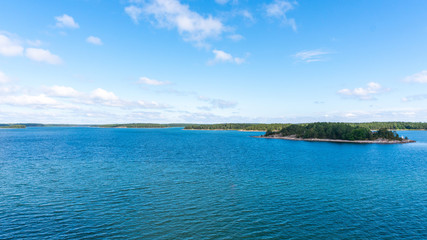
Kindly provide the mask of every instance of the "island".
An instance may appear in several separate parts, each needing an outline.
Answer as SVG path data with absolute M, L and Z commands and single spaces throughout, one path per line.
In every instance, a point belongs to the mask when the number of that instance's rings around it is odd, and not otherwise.
M 26 126 L 24 125 L 0 125 L 0 128 L 9 129 L 19 129 L 26 128 Z
M 350 143 L 368 143 L 391 144 L 416 142 L 407 138 L 400 137 L 396 132 L 383 128 L 376 130 L 370 130 L 369 128 L 342 123 L 318 122 L 319 123 L 299 124 L 292 124 L 277 131 L 268 130 L 264 135 L 255 137 L 266 138 L 293 140 L 306 141 L 327 142 Z
M 227 130 L 250 131 L 278 131 L 292 124 L 288 123 L 218 123 L 216 124 L 186 124 L 184 130 Z M 362 127 L 367 128 L 371 130 L 377 130 L 383 128 L 391 130 L 427 130 L 427 122 L 364 122 L 362 123 L 345 123 L 353 127 Z M 308 123 L 301 123 L 297 125 L 305 125 Z

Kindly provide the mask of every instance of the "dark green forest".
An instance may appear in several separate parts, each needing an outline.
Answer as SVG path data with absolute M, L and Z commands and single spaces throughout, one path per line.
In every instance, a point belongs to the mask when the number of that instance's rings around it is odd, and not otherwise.
M 266 136 L 276 135 L 283 136 L 293 136 L 305 139 L 309 138 L 326 139 L 355 140 L 374 140 L 378 139 L 397 140 L 403 140 L 396 132 L 387 130 L 386 128 L 381 128 L 376 131 L 371 131 L 368 127 L 356 126 L 345 123 L 336 123 L 318 122 L 320 123 L 300 124 L 293 124 L 288 126 L 284 128 L 279 131 L 274 131 L 268 130 L 265 135 Z
M 247 123 L 224 123 L 222 124 L 189 124 L 185 126 L 185 129 L 208 130 L 243 130 L 266 131 L 268 130 L 272 131 L 276 131 L 280 130 L 285 127 L 286 127 L 292 124 L 280 123 L 267 124 Z M 367 128 L 371 130 L 375 130 L 379 129 L 384 128 L 392 130 L 414 130 L 427 129 L 427 123 L 419 122 L 369 122 L 365 123 L 345 123 L 354 127 L 362 127 Z M 296 125 L 308 125 L 308 123 L 302 123 Z
M 187 125 L 185 124 L 173 124 L 175 123 L 169 124 L 164 124 L 146 123 L 133 123 L 129 124 L 113 124 L 97 125 L 93 125 L 93 127 L 113 128 L 160 128 L 179 127 L 184 127 Z

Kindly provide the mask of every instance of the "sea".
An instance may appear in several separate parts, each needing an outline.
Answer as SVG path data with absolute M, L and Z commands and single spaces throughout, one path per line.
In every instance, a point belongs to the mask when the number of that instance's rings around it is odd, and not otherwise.
M 179 128 L 155 129 L 128 129 L 73 127 L 30 127 L 25 129 L 0 129 L 0 239 L 427 239 L 427 131 L 402 131 L 398 133 L 416 141 L 408 144 L 360 144 L 313 142 L 252 138 L 262 132 L 216 131 L 190 131 Z

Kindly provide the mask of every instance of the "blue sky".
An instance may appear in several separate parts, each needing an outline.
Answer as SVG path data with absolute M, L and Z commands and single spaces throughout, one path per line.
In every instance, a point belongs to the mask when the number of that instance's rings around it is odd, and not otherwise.
M 422 0 L 404 1 L 296 1 L 274 0 L 261 1 L 237 0 L 92 0 L 32 1 L 16 0 L 2 2 L 0 6 L 0 122 L 82 123 L 171 122 L 209 123 L 226 122 L 298 122 L 331 121 L 359 122 L 372 121 L 427 121 L 427 2 Z

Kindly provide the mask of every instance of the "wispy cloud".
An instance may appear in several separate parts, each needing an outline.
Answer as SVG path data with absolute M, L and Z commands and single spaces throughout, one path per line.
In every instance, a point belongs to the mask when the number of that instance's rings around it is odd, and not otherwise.
M 338 94 L 345 96 L 350 97 L 356 98 L 360 100 L 375 100 L 376 98 L 374 97 L 375 95 L 389 91 L 389 89 L 382 87 L 379 83 L 371 82 L 367 84 L 367 87 L 363 88 L 362 87 L 353 89 L 342 89 L 338 91 Z
M 294 18 L 289 18 L 286 16 L 287 12 L 293 9 L 297 3 L 295 2 L 291 2 L 283 0 L 274 0 L 272 3 L 265 5 L 265 11 L 267 16 L 275 18 L 280 19 L 283 24 L 288 25 L 295 31 L 297 31 L 297 28 L 296 23 Z
M 210 60 L 207 64 L 212 65 L 216 63 L 224 62 L 228 62 L 237 64 L 241 64 L 245 62 L 245 60 L 244 58 L 234 57 L 230 54 L 220 50 L 215 49 L 212 51 L 215 56 L 214 59 Z
M 209 15 L 205 17 L 194 11 L 190 10 L 188 5 L 182 4 L 177 0 L 153 0 L 146 3 L 145 2 L 141 8 L 136 5 L 132 5 L 125 8 L 125 12 L 136 22 L 137 22 L 141 14 L 153 17 L 155 24 L 160 27 L 167 28 L 176 28 L 185 41 L 193 42 L 200 46 L 205 45 L 205 40 L 209 38 L 214 38 L 219 37 L 222 33 L 226 31 L 226 28 L 220 20 Z
M 55 17 L 56 21 L 56 27 L 63 28 L 79 28 L 79 24 L 74 21 L 74 18 L 66 14 L 61 15 L 63 16 L 59 16 Z
M 141 13 L 142 15 L 143 9 L 134 5 L 132 5 L 125 8 L 125 11 L 134 22 L 136 24 L 138 23 Z
M 223 99 L 211 98 L 203 96 L 199 96 L 198 99 L 201 101 L 206 102 L 210 104 L 210 106 L 206 107 L 200 107 L 200 109 L 206 110 L 219 109 L 234 108 L 237 104 L 237 102 L 224 100 Z
M 141 84 L 142 84 L 158 86 L 161 85 L 167 85 L 171 83 L 166 81 L 161 81 L 153 79 L 151 79 L 147 77 L 140 77 L 139 81 L 137 82 Z
M 0 83 L 6 83 L 10 81 L 9 77 L 4 74 L 4 73 L 0 71 Z
M 416 101 L 427 100 L 427 94 L 419 94 L 417 95 L 413 95 L 405 97 L 400 100 L 403 102 L 407 102 Z
M 330 52 L 325 51 L 317 49 L 318 50 L 307 50 L 301 51 L 295 54 L 294 57 L 300 61 L 302 61 L 307 63 L 314 62 L 323 61 L 325 60 L 324 56 L 328 54 L 330 54 Z
M 58 56 L 53 54 L 48 50 L 37 48 L 27 48 L 25 51 L 25 56 L 30 59 L 36 61 L 41 62 L 45 62 L 51 64 L 61 64 L 62 62 L 61 58 Z
M 427 83 L 427 70 L 424 70 L 420 72 L 409 76 L 404 79 L 405 82 L 409 82 L 422 83 Z
M 103 45 L 103 43 L 101 39 L 97 37 L 93 36 L 89 36 L 86 40 L 86 42 L 96 45 Z
M 0 34 L 0 54 L 4 56 L 19 56 L 23 54 L 24 49 L 18 42 L 11 39 L 7 36 L 3 34 Z
M 228 37 L 228 38 L 236 42 L 241 40 L 245 38 L 241 35 L 239 34 L 233 34 L 229 36 Z

